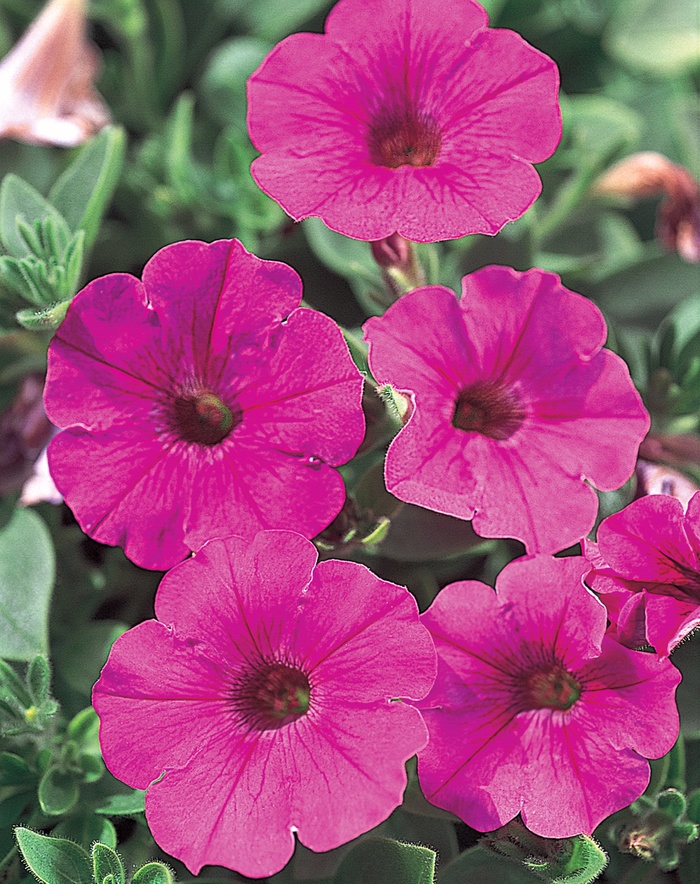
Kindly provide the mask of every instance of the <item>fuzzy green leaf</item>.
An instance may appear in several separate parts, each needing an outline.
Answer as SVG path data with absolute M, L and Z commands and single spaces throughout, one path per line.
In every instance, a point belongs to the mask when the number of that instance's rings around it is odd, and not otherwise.
M 104 884 L 106 878 L 110 875 L 114 884 L 124 884 L 125 880 L 125 875 L 123 866 L 119 857 L 110 847 L 100 843 L 95 843 L 92 848 L 92 854 L 94 874 L 96 884 Z
M 433 884 L 434 879 L 436 855 L 433 850 L 412 844 L 405 844 L 394 840 L 377 838 L 369 838 L 358 843 L 344 858 L 336 874 L 335 884 Z
M 30 510 L 17 509 L 10 521 L 0 532 L 0 656 L 14 660 L 31 660 L 38 653 L 46 653 L 48 649 L 48 610 L 55 574 L 55 556 L 50 534 L 40 517 Z
M 150 862 L 138 869 L 134 875 L 131 884 L 173 884 L 174 877 L 168 867 L 161 863 L 155 862 Z
M 65 839 L 51 837 L 42 835 L 26 828 L 18 827 L 15 833 L 20 850 L 31 872 L 44 884 L 92 884 L 93 880 L 91 863 L 87 852 L 78 845 Z

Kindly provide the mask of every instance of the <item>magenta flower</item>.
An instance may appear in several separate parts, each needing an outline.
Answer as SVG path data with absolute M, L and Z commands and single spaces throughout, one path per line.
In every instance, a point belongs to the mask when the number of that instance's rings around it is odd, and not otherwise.
M 671 663 L 652 654 L 629 650 L 605 635 L 606 609 L 583 585 L 583 577 L 590 567 L 583 557 L 555 558 L 540 556 L 514 561 L 501 572 L 495 590 L 474 580 L 448 585 L 421 619 L 434 637 L 438 654 L 438 677 L 430 694 L 418 704 L 429 730 L 430 742 L 419 755 L 418 776 L 425 795 L 432 803 L 455 813 L 476 830 L 492 831 L 520 814 L 528 828 L 543 837 L 560 838 L 593 831 L 602 820 L 639 797 L 649 783 L 649 758 L 658 758 L 671 749 L 680 728 L 673 694 L 681 676 Z
M 486 10 L 471 0 L 340 0 L 328 16 L 325 35 L 295 34 L 280 42 L 249 80 L 249 130 L 252 141 L 262 154 L 251 166 L 257 184 L 297 220 L 316 215 L 335 231 L 363 240 L 379 240 L 397 231 L 412 241 L 435 241 L 476 233 L 495 234 L 507 222 L 521 216 L 540 194 L 541 183 L 531 164 L 545 160 L 553 153 L 561 136 L 557 70 L 554 62 L 509 30 L 489 30 Z
M 102 543 L 123 545 L 129 558 L 145 567 L 165 570 L 212 537 L 236 532 L 250 538 L 262 528 L 292 527 L 310 538 L 328 525 L 344 504 L 344 482 L 334 467 L 351 459 L 363 438 L 362 383 L 338 327 L 327 316 L 299 307 L 302 286 L 297 273 L 284 264 L 259 260 L 234 240 L 213 243 L 181 242 L 160 250 L 144 268 L 143 283 L 128 274 L 113 274 L 94 281 L 76 296 L 51 345 L 45 403 L 52 422 L 65 429 L 48 447 L 51 472 L 84 531 Z
M 156 599 L 157 620 L 145 621 L 118 639 L 93 693 L 94 704 L 101 721 L 100 738 L 105 761 L 112 773 L 135 788 L 147 789 L 146 813 L 151 830 L 160 847 L 182 860 L 195 875 L 206 864 L 223 865 L 255 878 L 273 874 L 284 866 L 294 850 L 294 836 L 316 852 L 334 848 L 380 823 L 400 804 L 406 783 L 405 762 L 428 741 L 425 727 L 418 710 L 395 699 L 424 697 L 434 681 L 436 662 L 432 640 L 419 621 L 416 603 L 405 589 L 378 579 L 366 567 L 342 560 L 317 563 L 314 545 L 293 532 L 260 532 L 250 544 L 235 536 L 209 542 L 196 556 L 173 569 L 162 581 Z
M 386 488 L 401 500 L 464 519 L 472 519 L 477 533 L 489 537 L 514 537 L 523 541 L 530 552 L 556 552 L 579 540 L 594 527 L 598 498 L 585 479 L 604 491 L 621 486 L 633 471 L 638 447 L 649 426 L 648 416 L 622 359 L 602 348 L 607 332 L 601 312 L 588 300 L 564 288 L 556 275 L 535 269 L 522 274 L 506 267 L 486 267 L 464 279 L 461 303 L 449 289 L 431 285 L 405 295 L 380 318 L 372 318 L 365 324 L 371 370 L 378 381 L 412 393 L 416 408 L 391 445 L 386 458 Z
M 595 569 L 588 578 L 589 585 L 600 593 L 608 611 L 616 638 L 630 647 L 651 644 L 659 654 L 668 655 L 700 622 L 700 491 L 691 498 L 686 513 L 680 501 L 668 495 L 649 495 L 633 502 L 623 510 L 606 518 L 598 528 L 597 543 L 586 543 L 585 552 Z

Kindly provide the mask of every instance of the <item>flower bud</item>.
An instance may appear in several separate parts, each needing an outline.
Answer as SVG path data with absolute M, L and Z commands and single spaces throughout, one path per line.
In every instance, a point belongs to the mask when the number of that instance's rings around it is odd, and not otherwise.
M 700 262 L 700 187 L 691 174 L 686 168 L 672 162 L 662 154 L 651 152 L 644 152 L 631 155 L 613 166 L 600 176 L 594 184 L 593 192 L 598 195 L 620 196 L 634 199 L 663 194 L 665 198 L 661 202 L 657 214 L 656 236 L 667 250 L 676 251 L 686 261 L 695 263 Z
M 403 294 L 425 284 L 425 275 L 415 252 L 413 243 L 396 232 L 383 239 L 371 242 L 372 255 L 382 272 L 382 276 L 390 298 L 390 302 L 397 299 Z
M 99 66 L 99 57 L 96 49 L 86 38 L 86 0 L 51 0 L 19 41 L 0 64 L 0 138 L 7 137 L 30 143 L 71 147 L 82 143 L 109 122 L 109 112 L 93 85 Z

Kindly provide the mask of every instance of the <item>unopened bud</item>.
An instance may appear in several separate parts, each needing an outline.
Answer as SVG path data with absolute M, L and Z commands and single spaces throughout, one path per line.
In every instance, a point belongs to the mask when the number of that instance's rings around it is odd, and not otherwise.
M 371 242 L 371 248 L 374 259 L 381 269 L 387 291 L 391 302 L 397 299 L 403 294 L 425 284 L 425 275 L 415 252 L 414 244 L 396 232 L 381 240 Z
M 93 86 L 99 67 L 98 50 L 86 39 L 86 0 L 51 0 L 16 45 L 0 63 L 0 138 L 8 137 L 31 143 L 71 147 L 81 143 L 109 123 L 109 111 Z
M 700 186 L 688 169 L 672 162 L 662 154 L 651 152 L 632 154 L 610 168 L 597 179 L 593 187 L 593 192 L 598 195 L 610 195 L 635 199 L 649 196 L 664 195 L 657 214 L 656 235 L 663 246 L 670 251 L 676 251 L 686 261 L 695 263 L 700 262 Z

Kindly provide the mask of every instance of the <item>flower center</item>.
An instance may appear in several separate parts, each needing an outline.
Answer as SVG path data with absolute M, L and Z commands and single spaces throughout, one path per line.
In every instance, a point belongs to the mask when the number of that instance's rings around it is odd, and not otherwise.
M 452 424 L 456 428 L 466 432 L 476 432 L 493 439 L 502 441 L 512 436 L 521 426 L 525 418 L 525 410 L 516 395 L 510 390 L 491 382 L 477 382 L 461 391 L 456 401 Z
M 222 442 L 242 420 L 242 415 L 231 410 L 215 393 L 204 391 L 198 394 L 184 395 L 175 398 L 172 404 L 172 419 L 173 429 L 181 439 L 187 442 L 210 446 Z
M 252 729 L 261 731 L 277 729 L 303 716 L 308 712 L 311 692 L 311 687 L 307 676 L 301 669 L 278 662 L 262 662 L 243 676 L 235 687 L 232 696 L 233 705 L 239 713 L 243 722 Z
M 375 165 L 394 168 L 404 165 L 423 167 L 433 165 L 441 146 L 441 133 L 431 118 L 410 108 L 379 114 L 368 127 L 368 146 L 371 160 Z
M 560 666 L 554 665 L 551 669 L 535 671 L 527 675 L 524 681 L 524 687 L 527 709 L 539 709 L 546 708 L 564 710 L 570 709 L 580 697 L 582 692 L 581 684 L 567 671 Z

